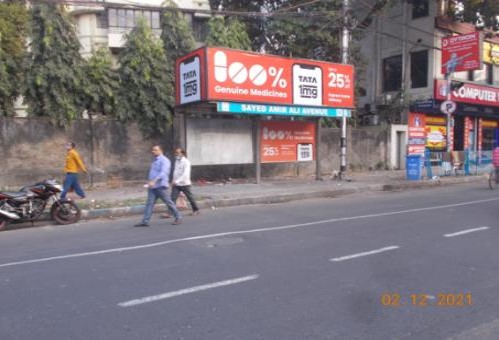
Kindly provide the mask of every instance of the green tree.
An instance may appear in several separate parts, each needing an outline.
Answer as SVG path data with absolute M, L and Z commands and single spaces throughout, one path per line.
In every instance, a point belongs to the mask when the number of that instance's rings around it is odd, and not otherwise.
M 175 65 L 175 61 L 180 57 L 194 50 L 196 46 L 196 42 L 190 25 L 181 11 L 179 11 L 177 6 L 173 1 L 169 0 L 164 5 L 168 8 L 163 11 L 162 15 L 161 26 L 162 30 L 161 37 L 164 47 L 170 73 L 174 75 Z
M 28 55 L 27 67 L 25 99 L 29 106 L 29 113 L 33 115 L 50 117 L 53 122 L 62 126 L 67 126 L 73 120 L 81 116 L 84 109 L 84 90 L 85 80 L 83 70 L 84 61 L 79 52 L 80 45 L 73 25 L 63 6 L 54 4 L 36 4 L 31 11 L 31 38 L 30 51 Z
M 26 49 L 26 34 L 28 18 L 28 13 L 26 8 L 23 4 L 11 3 L 0 3 L 0 116 L 11 115 L 15 114 L 13 102 L 21 94 L 21 88 L 23 72 L 23 60 Z
M 10 57 L 0 46 L 0 116 L 10 116 L 14 114 L 14 108 L 13 104 L 18 92 L 16 85 L 18 84 L 17 79 L 17 66 L 12 57 Z M 0 45 L 1 43 L 1 37 L 0 39 Z
M 461 1 L 453 0 L 450 4 L 450 13 L 456 20 L 476 24 L 479 29 L 487 29 L 499 32 L 499 1 L 495 0 L 473 0 Z M 479 13 L 481 18 L 478 17 L 477 13 Z
M 157 134 L 165 132 L 167 127 L 172 121 L 172 104 L 174 101 L 172 83 L 171 79 L 172 75 L 168 73 L 168 63 L 161 40 L 155 37 L 143 18 L 141 19 L 133 30 L 127 36 L 127 41 L 119 57 L 120 92 L 119 116 L 123 121 L 137 121 L 140 129 L 145 137 L 151 137 Z
M 107 48 L 101 48 L 94 52 L 84 68 L 85 73 L 87 77 L 87 86 L 85 86 L 86 99 L 85 106 L 89 113 L 100 113 L 108 116 L 116 114 L 117 98 L 120 84 L 117 72 L 113 68 L 111 54 Z
M 209 28 L 206 44 L 209 46 L 215 46 L 246 50 L 251 50 L 251 41 L 248 35 L 245 24 L 234 18 L 225 19 L 223 16 L 215 16 L 210 19 L 208 24 Z

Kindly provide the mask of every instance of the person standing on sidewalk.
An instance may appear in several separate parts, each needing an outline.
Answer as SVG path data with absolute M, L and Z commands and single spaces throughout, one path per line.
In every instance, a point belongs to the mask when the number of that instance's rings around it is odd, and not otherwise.
M 65 168 L 64 166 L 65 177 L 63 185 L 63 190 L 60 196 L 61 200 L 66 200 L 66 196 L 69 190 L 74 189 L 75 193 L 81 198 L 85 198 L 85 193 L 79 184 L 78 175 L 80 171 L 87 173 L 87 170 L 80 156 L 76 150 L 76 142 L 68 142 L 66 145 L 67 154 L 66 155 Z
M 190 177 L 191 171 L 191 163 L 186 157 L 185 151 L 181 148 L 177 148 L 174 150 L 175 162 L 175 166 L 173 175 L 172 188 L 172 199 L 175 203 L 181 191 L 183 192 L 190 203 L 193 211 L 191 215 L 198 215 L 200 212 L 196 202 L 191 192 L 191 181 Z
M 163 151 L 159 145 L 152 146 L 152 152 L 154 159 L 151 165 L 149 173 L 147 186 L 148 188 L 148 196 L 143 218 L 141 222 L 135 225 L 137 227 L 147 227 L 151 218 L 154 206 L 159 197 L 167 206 L 170 212 L 174 215 L 175 219 L 172 224 L 175 225 L 181 224 L 182 220 L 182 217 L 169 195 L 168 190 L 168 185 L 171 168 L 171 162 L 163 155 Z

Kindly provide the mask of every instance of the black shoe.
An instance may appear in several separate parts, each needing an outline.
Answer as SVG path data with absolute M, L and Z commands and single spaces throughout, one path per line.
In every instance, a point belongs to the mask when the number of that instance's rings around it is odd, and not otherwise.
M 149 225 L 149 224 L 141 222 L 142 223 L 135 224 L 134 227 L 148 227 Z
M 182 223 L 182 220 L 180 219 L 175 219 L 173 223 L 172 221 L 172 225 L 178 225 Z

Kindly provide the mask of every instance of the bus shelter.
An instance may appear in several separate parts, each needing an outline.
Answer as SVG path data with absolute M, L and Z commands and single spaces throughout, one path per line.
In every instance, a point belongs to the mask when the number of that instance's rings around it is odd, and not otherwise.
M 203 168 L 203 173 L 230 173 L 239 172 L 248 174 L 252 171 L 258 184 L 261 180 L 263 169 L 279 169 L 285 173 L 287 167 L 309 171 L 314 168 L 316 176 L 320 177 L 320 159 L 318 149 L 320 142 L 320 118 L 350 117 L 354 102 L 354 68 L 350 65 L 329 63 L 311 60 L 294 59 L 229 49 L 204 47 L 178 59 L 176 65 L 176 104 L 175 141 L 185 147 L 194 167 Z

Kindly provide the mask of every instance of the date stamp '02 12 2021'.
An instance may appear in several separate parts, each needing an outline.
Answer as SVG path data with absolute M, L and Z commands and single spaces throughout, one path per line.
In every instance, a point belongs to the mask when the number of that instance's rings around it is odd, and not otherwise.
M 473 301 L 471 293 L 441 293 L 434 295 L 421 293 L 415 294 L 408 294 L 404 295 L 396 293 L 385 293 L 381 295 L 381 305 L 388 307 L 413 306 L 422 307 L 434 306 L 439 307 L 460 307 L 473 305 Z

